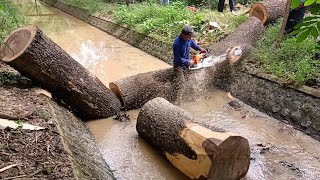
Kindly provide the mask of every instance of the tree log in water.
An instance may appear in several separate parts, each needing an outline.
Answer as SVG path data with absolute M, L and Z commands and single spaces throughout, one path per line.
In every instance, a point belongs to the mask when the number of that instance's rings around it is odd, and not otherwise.
M 27 77 L 47 88 L 51 93 L 61 99 L 74 110 L 76 114 L 85 119 L 91 119 L 108 117 L 117 113 L 120 111 L 120 103 L 115 94 L 111 91 L 97 78 L 76 61 L 66 52 L 49 38 L 43 34 L 43 32 L 35 26 L 30 26 L 22 27 L 13 32 L 5 41 L 7 48 L 5 48 L 4 57 L 1 59 Z
M 262 22 L 265 25 L 272 22 L 276 21 L 279 18 L 284 16 L 285 12 L 286 4 L 287 0 L 265 0 L 261 3 L 262 2 L 254 3 L 252 6 L 249 12 L 249 16 L 253 16 L 259 18 Z
M 218 76 L 232 63 L 236 62 L 250 51 L 265 29 L 260 20 L 254 17 L 250 17 L 245 23 L 240 26 L 231 34 L 225 39 L 218 43 L 217 43 L 210 48 L 210 56 L 220 56 L 228 53 L 228 55 L 226 60 L 216 62 L 213 67 L 202 68 L 202 69 L 185 72 L 185 92 L 184 97 L 189 98 L 189 97 L 196 98 L 202 94 L 206 89 L 212 85 L 214 78 Z M 127 110 L 139 108 L 142 106 L 148 101 L 156 97 L 162 97 L 171 102 L 175 101 L 177 96 L 177 87 L 179 83 L 175 77 L 175 74 L 173 68 L 160 70 L 136 75 L 113 82 L 109 84 L 110 89 L 121 99 Z M 229 55 L 234 51 L 234 47 L 239 47 L 243 50 L 243 54 L 237 57 Z
M 196 121 L 191 115 L 162 98 L 155 98 L 144 105 L 138 115 L 136 128 L 140 136 L 158 150 L 176 167 L 185 174 L 192 179 L 197 179 L 201 178 L 210 179 L 236 180 L 245 176 L 248 170 L 250 162 L 250 148 L 247 139 L 229 132 L 217 131 L 212 131 L 192 122 Z

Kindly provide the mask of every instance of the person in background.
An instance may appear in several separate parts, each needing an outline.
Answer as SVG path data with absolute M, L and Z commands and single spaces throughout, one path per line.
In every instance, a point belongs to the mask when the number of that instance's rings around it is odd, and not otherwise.
M 234 0 L 229 0 L 229 7 L 232 14 L 236 15 L 235 10 L 235 4 Z M 223 12 L 224 8 L 225 0 L 219 0 L 218 5 L 218 10 L 219 12 Z
M 185 26 L 182 30 L 180 34 L 175 38 L 173 45 L 173 54 L 174 58 L 173 61 L 173 65 L 175 73 L 175 77 L 177 81 L 177 89 L 176 96 L 177 94 L 176 101 L 175 105 L 176 104 L 180 105 L 182 101 L 182 97 L 184 93 L 184 85 L 185 81 L 184 72 L 185 71 L 187 70 L 189 66 L 193 65 L 194 63 L 192 59 L 190 59 L 190 48 L 192 48 L 197 51 L 206 52 L 206 50 L 197 45 L 197 43 L 191 38 L 197 36 L 197 34 L 196 34 L 191 26 Z
M 169 0 L 160 0 L 160 3 L 165 5 L 169 5 Z
M 304 17 L 306 11 L 306 7 L 304 5 L 305 0 L 300 0 L 300 3 L 298 7 L 290 11 L 289 15 L 285 29 L 285 31 L 287 34 L 293 32 L 296 25 L 301 22 Z

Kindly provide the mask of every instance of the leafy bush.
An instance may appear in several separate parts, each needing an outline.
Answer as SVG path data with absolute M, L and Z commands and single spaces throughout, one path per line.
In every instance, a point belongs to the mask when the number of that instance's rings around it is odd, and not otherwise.
M 278 24 L 271 25 L 266 31 L 261 39 L 257 44 L 255 49 L 252 52 L 252 56 L 256 61 L 260 63 L 260 70 L 265 72 L 274 74 L 292 81 L 297 85 L 302 84 L 309 79 L 315 79 L 320 71 L 320 61 L 316 59 L 317 53 L 317 45 L 316 41 L 312 38 L 308 38 L 302 43 L 296 43 L 296 37 L 287 36 L 280 45 L 280 48 L 276 48 L 274 44 L 278 36 L 280 27 L 280 23 L 276 23 Z
M 25 18 L 15 5 L 13 3 L 11 0 L 0 0 L 0 42 L 3 42 L 4 38 L 12 31 L 18 27 L 25 23 Z

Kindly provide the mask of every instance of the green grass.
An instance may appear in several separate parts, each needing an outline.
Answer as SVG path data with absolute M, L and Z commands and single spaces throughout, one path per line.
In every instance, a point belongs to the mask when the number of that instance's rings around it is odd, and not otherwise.
M 260 71 L 273 74 L 283 78 L 287 79 L 297 85 L 300 85 L 304 83 L 309 79 L 316 79 L 319 74 L 320 70 L 320 61 L 316 57 L 317 50 L 316 49 L 317 45 L 316 41 L 312 38 L 307 39 L 301 43 L 296 43 L 296 37 L 292 37 L 288 36 L 280 43 L 280 48 L 276 48 L 275 45 L 276 38 L 278 37 L 280 27 L 280 23 L 269 26 L 261 40 L 257 44 L 256 48 L 252 52 L 251 57 L 259 63 L 260 67 Z
M 26 19 L 18 9 L 13 3 L 11 0 L 0 0 L 0 42 L 3 42 L 4 38 L 10 34 L 10 32 L 17 28 L 25 23 Z
M 63 2 L 88 10 L 93 14 L 98 14 L 103 16 L 112 17 L 113 21 L 143 34 L 148 35 L 157 39 L 171 44 L 176 36 L 179 34 L 183 26 L 188 25 L 193 26 L 198 33 L 200 39 L 208 44 L 211 44 L 218 41 L 234 30 L 238 26 L 248 18 L 244 15 L 239 16 L 235 16 L 230 13 L 227 6 L 225 13 L 221 13 L 201 5 L 196 13 L 192 12 L 186 9 L 187 1 L 182 2 L 180 1 L 171 1 L 169 5 L 165 6 L 160 4 L 158 0 L 149 0 L 139 3 L 131 4 L 128 6 L 122 2 L 122 4 L 112 3 L 114 1 L 98 0 L 89 0 L 84 3 L 82 0 L 60 0 Z M 217 21 L 222 28 L 220 31 L 214 31 L 205 35 L 202 34 L 206 24 L 208 21 Z M 240 14 L 246 10 L 241 10 Z
M 218 41 L 234 30 L 238 26 L 248 18 L 245 16 L 235 16 L 230 13 L 221 13 L 207 9 L 200 9 L 196 12 L 192 12 L 186 9 L 186 4 L 181 2 L 174 2 L 167 6 L 163 6 L 158 3 L 152 2 L 145 2 L 140 4 L 129 6 L 123 5 L 118 7 L 115 13 L 115 21 L 139 32 L 150 36 L 165 42 L 172 43 L 174 38 L 179 34 L 183 26 L 191 24 L 198 33 L 198 37 L 210 44 Z M 214 31 L 211 33 L 205 35 L 200 32 L 204 32 L 205 25 L 210 21 L 216 21 L 221 25 L 222 29 L 221 31 Z

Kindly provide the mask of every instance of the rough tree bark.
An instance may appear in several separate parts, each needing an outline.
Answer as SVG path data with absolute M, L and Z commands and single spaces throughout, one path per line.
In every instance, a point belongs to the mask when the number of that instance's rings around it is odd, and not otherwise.
M 174 93 L 175 95 L 175 77 L 173 68 L 169 68 L 167 69 L 163 69 L 145 73 L 138 74 L 133 76 L 121 79 L 110 83 L 109 87 L 118 97 L 122 101 L 123 105 L 127 110 L 140 108 L 144 104 L 151 99 L 158 97 L 162 97 L 172 102 L 175 98 Z
M 67 105 L 71 107 L 78 116 L 84 119 L 92 119 L 108 117 L 117 113 L 120 111 L 120 103 L 115 94 L 102 84 L 102 82 L 88 71 L 76 61 L 66 52 L 49 38 L 43 34 L 43 32 L 35 26 L 30 25 L 18 29 L 11 34 L 5 41 L 10 48 L 5 48 L 5 54 L 2 60 L 29 78 L 36 82 L 40 83 L 43 87 L 48 89 L 51 93 L 64 101 Z
M 218 56 L 227 52 L 227 50 L 231 48 L 236 46 L 240 46 L 243 51 L 243 53 L 241 57 L 242 58 L 249 54 L 250 50 L 252 49 L 254 45 L 259 39 L 261 35 L 265 30 L 264 26 L 258 18 L 254 17 L 249 17 L 249 19 L 238 27 L 238 28 L 224 39 L 210 47 L 210 55 Z
M 213 179 L 234 180 L 239 179 L 245 176 L 248 170 L 250 162 L 250 148 L 247 139 L 232 133 L 226 132 L 216 129 L 212 131 L 192 122 L 196 121 L 191 115 L 162 98 L 155 98 L 144 105 L 138 115 L 136 128 L 140 137 L 141 137 L 163 154 L 165 158 L 169 160 L 172 164 L 185 174 L 192 179 Z
M 254 3 L 251 8 L 249 12 L 249 16 L 253 16 L 259 18 L 263 23 L 265 25 L 272 22 L 276 21 L 279 18 L 284 16 L 286 4 L 287 0 L 265 0 L 262 2 Z

